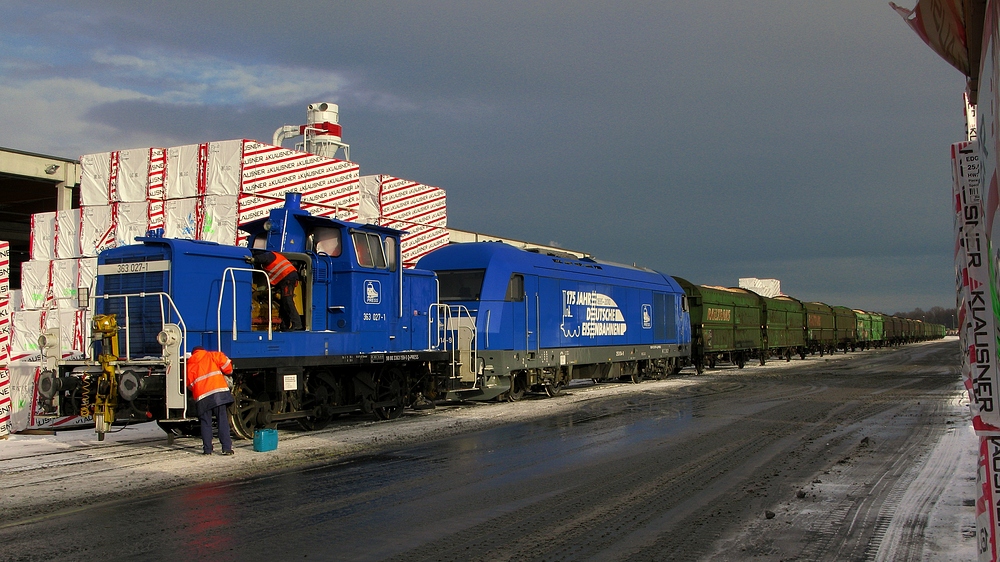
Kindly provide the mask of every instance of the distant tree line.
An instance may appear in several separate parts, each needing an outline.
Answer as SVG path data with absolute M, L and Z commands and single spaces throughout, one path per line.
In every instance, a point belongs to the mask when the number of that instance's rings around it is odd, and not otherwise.
M 913 319 L 918 319 L 927 322 L 944 325 L 947 328 L 952 329 L 956 328 L 957 317 L 955 308 L 946 308 L 935 306 L 925 312 L 921 307 L 909 312 L 897 312 L 892 315 L 894 316 Z

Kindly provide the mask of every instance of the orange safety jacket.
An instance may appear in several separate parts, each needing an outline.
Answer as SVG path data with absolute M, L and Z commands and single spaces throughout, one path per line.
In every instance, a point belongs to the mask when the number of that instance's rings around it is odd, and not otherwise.
M 271 284 L 276 285 L 291 273 L 296 271 L 295 267 L 287 258 L 276 252 L 272 252 L 274 259 L 266 265 L 262 264 L 262 266 L 269 276 Z
M 230 359 L 221 352 L 200 349 L 193 352 L 187 363 L 186 382 L 193 398 L 197 401 L 213 394 L 228 391 L 229 387 L 224 375 L 232 373 L 232 365 Z

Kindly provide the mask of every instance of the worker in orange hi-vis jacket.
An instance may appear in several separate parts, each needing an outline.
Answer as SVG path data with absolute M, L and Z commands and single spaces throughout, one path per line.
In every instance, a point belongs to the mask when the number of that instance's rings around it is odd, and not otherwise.
M 234 455 L 227 409 L 228 404 L 234 403 L 234 399 L 225 376 L 232 373 L 232 365 L 230 360 L 223 352 L 209 351 L 200 346 L 194 348 L 187 362 L 186 382 L 188 388 L 197 404 L 198 414 L 203 442 L 203 454 L 210 455 L 213 451 L 213 438 L 212 421 L 214 416 L 218 426 L 219 436 L 224 455 Z
M 282 319 L 283 329 L 289 329 L 296 331 L 303 329 L 303 324 L 294 302 L 294 293 L 295 287 L 299 280 L 298 272 L 292 263 L 285 257 L 279 253 L 265 250 L 254 250 L 254 255 L 247 258 L 248 263 L 259 266 L 268 274 L 272 286 L 280 292 L 279 304 L 279 311 Z

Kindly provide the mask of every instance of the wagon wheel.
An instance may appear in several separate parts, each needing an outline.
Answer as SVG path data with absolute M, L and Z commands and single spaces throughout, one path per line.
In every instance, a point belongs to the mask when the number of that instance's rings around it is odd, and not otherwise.
M 306 394 L 303 405 L 304 410 L 310 409 L 318 411 L 315 415 L 298 419 L 298 423 L 303 429 L 310 431 L 323 429 L 333 417 L 329 412 L 330 408 L 341 405 L 343 401 L 341 389 L 330 372 L 322 371 L 309 377 L 305 386 Z
M 745 364 L 745 357 L 744 353 L 740 352 L 736 354 L 736 363 L 739 369 L 740 369 L 744 368 Z
M 511 388 L 505 395 L 507 401 L 514 402 L 521 400 L 526 392 L 526 379 L 524 374 L 515 374 L 511 376 Z
M 560 394 L 562 390 L 563 384 L 561 383 L 554 383 L 550 384 L 547 384 L 543 386 L 545 392 L 548 397 L 554 397 Z
M 280 413 L 284 410 L 286 403 L 284 395 L 282 392 L 275 401 L 263 390 L 255 391 L 247 379 L 240 379 L 233 389 L 234 402 L 228 409 L 230 417 L 231 426 L 235 434 L 240 438 L 249 439 L 253 438 L 254 430 L 264 428 L 276 428 L 276 423 L 272 421 L 272 414 Z
M 401 370 L 397 368 L 391 368 L 381 373 L 376 381 L 374 401 L 378 403 L 388 402 L 392 405 L 377 406 L 372 409 L 378 418 L 384 420 L 396 419 L 401 415 L 405 406 L 404 401 L 405 378 Z
M 641 373 L 637 371 L 631 374 L 619 377 L 619 381 L 635 384 L 641 383 L 644 377 Z

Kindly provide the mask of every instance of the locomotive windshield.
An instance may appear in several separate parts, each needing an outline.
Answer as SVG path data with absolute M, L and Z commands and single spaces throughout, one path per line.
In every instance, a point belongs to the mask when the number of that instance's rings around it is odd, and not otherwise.
M 439 280 L 440 296 L 440 301 L 479 301 L 485 270 L 478 269 L 476 270 L 464 270 L 442 271 L 436 272 Z

